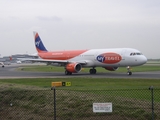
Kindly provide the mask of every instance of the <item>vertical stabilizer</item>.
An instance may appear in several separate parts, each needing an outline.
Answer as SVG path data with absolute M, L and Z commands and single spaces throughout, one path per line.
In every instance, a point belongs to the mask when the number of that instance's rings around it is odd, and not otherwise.
M 34 32 L 35 42 L 35 46 L 38 52 L 47 52 L 47 50 L 44 45 L 39 36 L 37 32 Z

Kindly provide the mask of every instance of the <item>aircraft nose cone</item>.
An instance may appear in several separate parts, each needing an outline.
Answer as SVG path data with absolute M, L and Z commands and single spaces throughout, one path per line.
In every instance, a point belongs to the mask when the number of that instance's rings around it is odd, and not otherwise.
M 147 62 L 147 58 L 145 56 L 141 56 L 137 59 L 134 60 L 137 61 L 139 65 L 142 65 L 146 63 Z
M 147 61 L 147 59 L 144 55 L 142 59 L 142 64 L 145 64 Z

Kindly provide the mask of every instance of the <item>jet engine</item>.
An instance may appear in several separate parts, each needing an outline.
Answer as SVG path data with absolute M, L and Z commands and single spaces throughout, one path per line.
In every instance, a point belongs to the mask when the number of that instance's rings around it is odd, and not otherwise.
M 103 67 L 107 70 L 111 71 L 115 71 L 119 68 L 117 67 Z
M 72 73 L 76 73 L 80 71 L 82 67 L 81 64 L 77 63 L 70 63 L 66 65 L 66 70 Z

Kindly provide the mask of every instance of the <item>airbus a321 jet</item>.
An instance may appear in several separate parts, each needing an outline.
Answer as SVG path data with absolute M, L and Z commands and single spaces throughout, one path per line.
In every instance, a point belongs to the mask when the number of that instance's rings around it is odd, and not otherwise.
M 76 50 L 52 51 L 48 51 L 45 47 L 42 41 L 37 32 L 34 32 L 35 41 L 35 45 L 37 52 L 38 50 L 38 56 L 43 59 L 33 59 L 30 61 L 39 62 L 44 62 L 48 64 L 48 65 L 59 66 L 64 66 L 66 75 L 71 75 L 72 73 L 76 73 L 80 72 L 82 68 L 87 68 L 85 67 L 91 68 L 89 71 L 90 74 L 96 74 L 96 67 L 102 67 L 110 71 L 114 71 L 118 69 L 118 67 L 137 66 L 145 64 L 147 62 L 147 58 L 139 51 L 135 49 L 129 48 L 123 48 L 103 49 L 98 49 L 80 50 Z M 128 75 L 132 75 L 132 73 L 128 68 Z

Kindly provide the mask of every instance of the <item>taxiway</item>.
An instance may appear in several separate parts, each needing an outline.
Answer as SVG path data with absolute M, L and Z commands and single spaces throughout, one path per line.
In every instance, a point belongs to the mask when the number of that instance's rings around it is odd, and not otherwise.
M 100 73 L 96 72 L 98 73 L 94 75 L 92 75 L 88 73 L 81 72 L 76 74 L 68 75 L 66 75 L 62 72 L 41 72 L 25 71 L 18 71 L 15 69 L 19 67 L 22 65 L 15 65 L 17 64 L 13 65 L 5 66 L 4 68 L 0 68 L 0 79 L 15 78 L 58 78 L 75 77 L 82 77 L 99 78 L 135 78 L 152 79 L 160 79 L 160 71 L 152 72 L 134 72 L 133 75 L 130 76 L 124 73 L 108 72 L 104 73 Z

